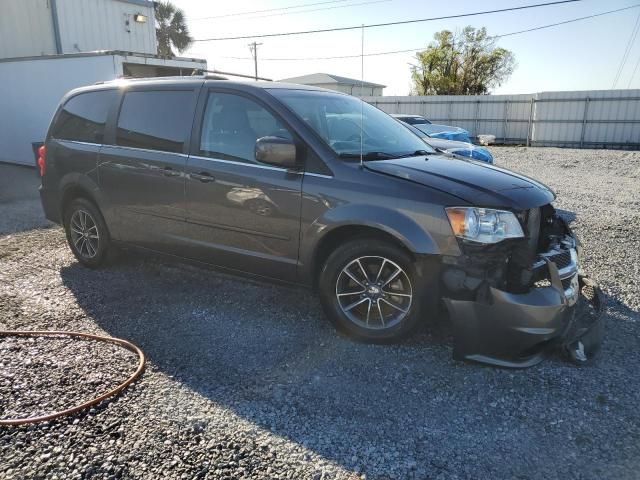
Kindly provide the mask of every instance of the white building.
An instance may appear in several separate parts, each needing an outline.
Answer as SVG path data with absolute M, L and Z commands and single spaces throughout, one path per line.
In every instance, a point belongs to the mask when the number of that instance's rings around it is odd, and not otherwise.
M 206 60 L 186 58 L 162 58 L 158 56 L 155 32 L 154 2 L 146 0 L 0 0 L 0 105 L 0 161 L 34 165 L 32 143 L 43 141 L 50 120 L 62 96 L 72 88 L 123 77 L 147 77 L 177 75 L 190 75 L 193 71 L 206 69 Z
M 145 0 L 1 0 L 0 5 L 0 58 L 24 57 L 59 54 L 66 54 L 102 50 L 118 50 L 156 55 L 156 46 L 153 2 Z
M 316 73 L 297 77 L 294 77 L 278 80 L 282 82 L 295 83 L 329 89 L 345 93 L 356 96 L 382 96 L 385 85 L 340 76 L 331 74 L 321 73 Z

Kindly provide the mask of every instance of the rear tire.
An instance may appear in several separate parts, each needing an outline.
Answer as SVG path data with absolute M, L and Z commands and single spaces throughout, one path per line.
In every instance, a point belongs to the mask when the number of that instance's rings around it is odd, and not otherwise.
M 106 263 L 110 247 L 110 236 L 104 219 L 98 208 L 90 201 L 84 198 L 77 198 L 70 202 L 64 212 L 64 226 L 68 243 L 74 255 L 79 262 L 90 268 L 98 268 Z
M 408 253 L 389 242 L 367 238 L 359 238 L 346 243 L 335 250 L 327 259 L 321 271 L 319 281 L 319 290 L 322 306 L 330 321 L 340 330 L 360 340 L 377 343 L 385 343 L 398 341 L 416 330 L 421 318 L 423 290 L 424 283 L 417 273 L 415 263 Z

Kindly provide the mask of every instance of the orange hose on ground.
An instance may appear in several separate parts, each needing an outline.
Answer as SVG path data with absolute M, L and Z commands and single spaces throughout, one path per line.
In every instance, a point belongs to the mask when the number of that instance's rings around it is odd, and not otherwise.
M 118 395 L 139 377 L 143 373 L 145 364 L 145 357 L 143 352 L 136 346 L 128 341 L 116 338 L 85 333 L 78 332 L 56 331 L 0 331 L 0 337 L 8 337 L 12 336 L 25 337 L 45 337 L 50 336 L 83 338 L 111 343 L 115 344 L 135 353 L 138 355 L 139 361 L 137 369 L 127 380 L 111 390 L 100 396 L 76 406 L 64 410 L 41 416 L 12 419 L 0 419 L 0 426 L 12 426 L 38 423 L 52 420 L 61 417 L 73 414 L 96 405 L 106 399 Z

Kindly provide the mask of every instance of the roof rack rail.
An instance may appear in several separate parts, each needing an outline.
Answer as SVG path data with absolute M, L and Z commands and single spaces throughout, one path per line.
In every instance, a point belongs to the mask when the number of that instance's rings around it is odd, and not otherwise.
M 194 69 L 194 73 L 191 75 L 204 74 L 207 78 L 212 79 L 227 80 L 227 78 L 220 75 L 225 75 L 250 79 L 268 81 L 273 81 L 273 79 L 262 77 L 258 77 L 254 75 L 249 75 L 222 71 L 216 70 Z

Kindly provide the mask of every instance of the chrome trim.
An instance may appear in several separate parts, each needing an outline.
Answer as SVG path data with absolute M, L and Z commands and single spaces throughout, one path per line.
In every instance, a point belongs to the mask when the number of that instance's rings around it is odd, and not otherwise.
M 333 179 L 335 177 L 332 175 L 328 175 L 315 173 L 309 172 L 304 172 L 305 177 L 306 176 L 310 176 L 314 177 L 321 178 Z
M 568 248 L 571 259 L 571 263 L 567 266 L 561 269 L 558 269 L 559 276 L 561 280 L 563 280 L 570 277 L 578 272 L 577 253 L 575 248 Z M 544 257 L 534 263 L 532 268 L 535 269 L 542 267 L 546 264 L 545 259 L 552 256 L 563 253 L 563 250 L 559 249 L 556 249 L 540 254 L 539 257 Z
M 570 286 L 565 291 L 564 289 L 564 294 L 569 306 L 573 305 L 577 302 L 579 294 L 579 281 L 577 273 L 572 278 Z
M 96 143 L 80 141 L 67 139 L 63 139 L 53 138 L 55 140 L 62 143 L 68 143 L 82 145 L 98 147 L 102 147 L 104 145 Z
M 228 164 L 255 168 L 285 172 L 299 174 L 304 174 L 304 172 L 292 170 L 284 168 L 264 165 L 260 165 L 249 163 L 237 161 L 221 159 L 196 155 L 191 155 L 190 158 L 192 158 Z
M 106 148 L 111 148 L 119 150 L 130 150 L 148 153 L 153 153 L 157 154 L 158 153 L 171 155 L 175 155 L 186 158 L 190 155 L 178 152 L 173 152 L 162 150 L 147 149 L 143 148 L 118 145 L 104 144 L 100 145 Z

